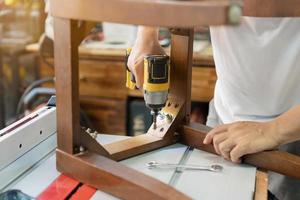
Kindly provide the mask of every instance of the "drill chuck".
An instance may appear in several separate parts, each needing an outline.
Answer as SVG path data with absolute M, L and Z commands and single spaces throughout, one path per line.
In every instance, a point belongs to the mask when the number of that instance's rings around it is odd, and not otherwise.
M 144 90 L 144 99 L 146 103 L 147 107 L 152 108 L 150 109 L 155 109 L 159 110 L 164 107 L 167 100 L 168 95 L 168 91 L 150 92 L 146 90 Z

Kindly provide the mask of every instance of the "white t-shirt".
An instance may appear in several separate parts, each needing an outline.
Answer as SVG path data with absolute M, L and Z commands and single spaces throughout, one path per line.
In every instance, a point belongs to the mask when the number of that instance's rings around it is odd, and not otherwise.
M 281 114 L 296 105 L 300 104 L 300 18 L 265 18 L 243 17 L 240 25 L 236 27 L 222 26 L 210 28 L 213 51 L 218 78 L 215 89 L 214 100 L 215 109 L 222 123 L 229 123 L 235 121 L 251 120 L 252 121 L 264 121 L 269 120 Z
M 45 21 L 45 35 L 49 37 L 50 39 L 54 40 L 54 32 L 53 28 L 54 24 L 54 20 L 52 16 L 49 15 L 50 7 L 50 1 L 48 0 L 44 0 L 45 2 L 45 11 L 48 15 Z

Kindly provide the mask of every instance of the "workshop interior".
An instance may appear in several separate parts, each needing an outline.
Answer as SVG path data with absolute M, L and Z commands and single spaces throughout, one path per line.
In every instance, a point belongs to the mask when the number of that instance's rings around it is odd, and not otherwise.
M 300 106 L 300 0 L 141 0 L 0 0 L 0 200 L 71 200 L 159 199 L 244 200 L 300 200 Z

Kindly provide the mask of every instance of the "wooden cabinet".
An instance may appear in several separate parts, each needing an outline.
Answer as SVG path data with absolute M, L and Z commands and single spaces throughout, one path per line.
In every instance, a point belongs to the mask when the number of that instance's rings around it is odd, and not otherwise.
M 214 90 L 216 79 L 217 79 L 215 69 L 209 66 L 200 66 L 198 67 L 193 67 L 192 72 L 192 100 L 194 101 L 207 102 L 211 100 L 214 94 Z
M 87 114 L 95 127 L 99 132 L 115 134 L 125 134 L 126 130 L 126 108 L 128 97 L 143 97 L 142 91 L 136 91 L 128 90 L 125 86 L 124 50 L 112 50 L 90 49 L 82 47 L 79 49 L 80 55 L 79 69 L 80 93 L 80 100 L 81 106 Z M 207 102 L 213 97 L 216 75 L 210 47 L 200 52 L 194 53 L 192 76 L 192 100 L 199 102 Z M 54 70 L 48 67 L 42 62 L 40 62 L 40 76 L 42 77 L 54 75 Z M 33 46 L 28 46 L 28 51 L 37 51 L 37 45 Z M 53 58 L 48 58 L 49 62 L 53 63 Z
M 125 86 L 125 70 L 123 62 L 109 61 L 105 61 L 91 60 L 81 59 L 79 63 L 79 69 L 80 95 L 87 96 L 105 98 L 113 98 L 125 100 L 127 97 L 127 89 Z M 54 76 L 54 69 L 47 67 L 41 60 L 40 65 L 40 77 Z M 53 63 L 53 59 L 49 59 L 49 63 Z M 54 85 L 47 85 L 52 87 Z
M 81 108 L 85 111 L 94 127 L 98 132 L 110 134 L 124 135 L 126 131 L 126 100 L 120 100 L 112 98 L 103 98 L 93 97 L 87 96 L 89 97 L 81 97 L 80 100 Z
M 126 99 L 127 95 L 127 90 L 125 84 L 125 70 L 123 62 L 107 61 L 84 60 L 80 60 L 80 73 L 79 77 L 80 85 L 80 93 L 81 95 L 97 97 L 111 98 L 122 99 Z
M 102 61 L 81 59 L 80 62 L 79 76 L 80 84 L 80 105 L 97 131 L 103 133 L 123 135 L 126 133 L 126 109 L 127 89 L 125 86 L 125 70 L 122 62 L 106 61 Z M 52 76 L 54 75 L 54 70 L 46 66 L 41 62 L 40 75 L 41 77 Z M 54 85 L 47 85 L 47 87 L 54 87 Z M 53 62 L 53 60 L 49 58 L 49 62 Z

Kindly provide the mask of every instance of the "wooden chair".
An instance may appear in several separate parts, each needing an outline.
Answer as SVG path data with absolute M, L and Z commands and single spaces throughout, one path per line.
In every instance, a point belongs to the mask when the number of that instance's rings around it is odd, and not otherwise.
M 300 16 L 300 5 L 298 0 L 252 0 L 238 1 L 225 0 L 179 1 L 171 0 L 167 1 L 135 0 L 51 0 L 51 13 L 55 18 L 55 66 L 57 98 L 57 128 L 58 134 L 57 165 L 58 170 L 101 190 L 123 199 L 189 199 L 186 195 L 156 180 L 118 163 L 117 161 L 178 142 L 199 149 L 214 153 L 213 145 L 203 145 L 202 141 L 210 128 L 203 125 L 189 123 L 191 100 L 191 78 L 193 43 L 193 28 L 197 26 L 214 25 L 234 25 L 239 21 L 243 5 L 244 15 L 251 16 L 271 17 L 284 16 Z M 158 127 L 155 131 L 151 126 L 146 134 L 135 137 L 122 141 L 102 146 L 93 138 L 82 130 L 79 124 L 78 65 L 78 47 L 83 37 L 82 31 L 78 25 L 78 20 L 93 21 L 103 21 L 154 26 L 162 26 L 171 28 L 171 71 L 170 92 L 168 102 L 162 112 L 172 115 L 173 119 L 170 123 L 163 120 L 158 121 Z M 270 170 L 300 179 L 300 159 L 296 156 L 284 152 L 274 151 L 268 151 L 260 153 L 244 156 L 244 162 L 266 170 Z

